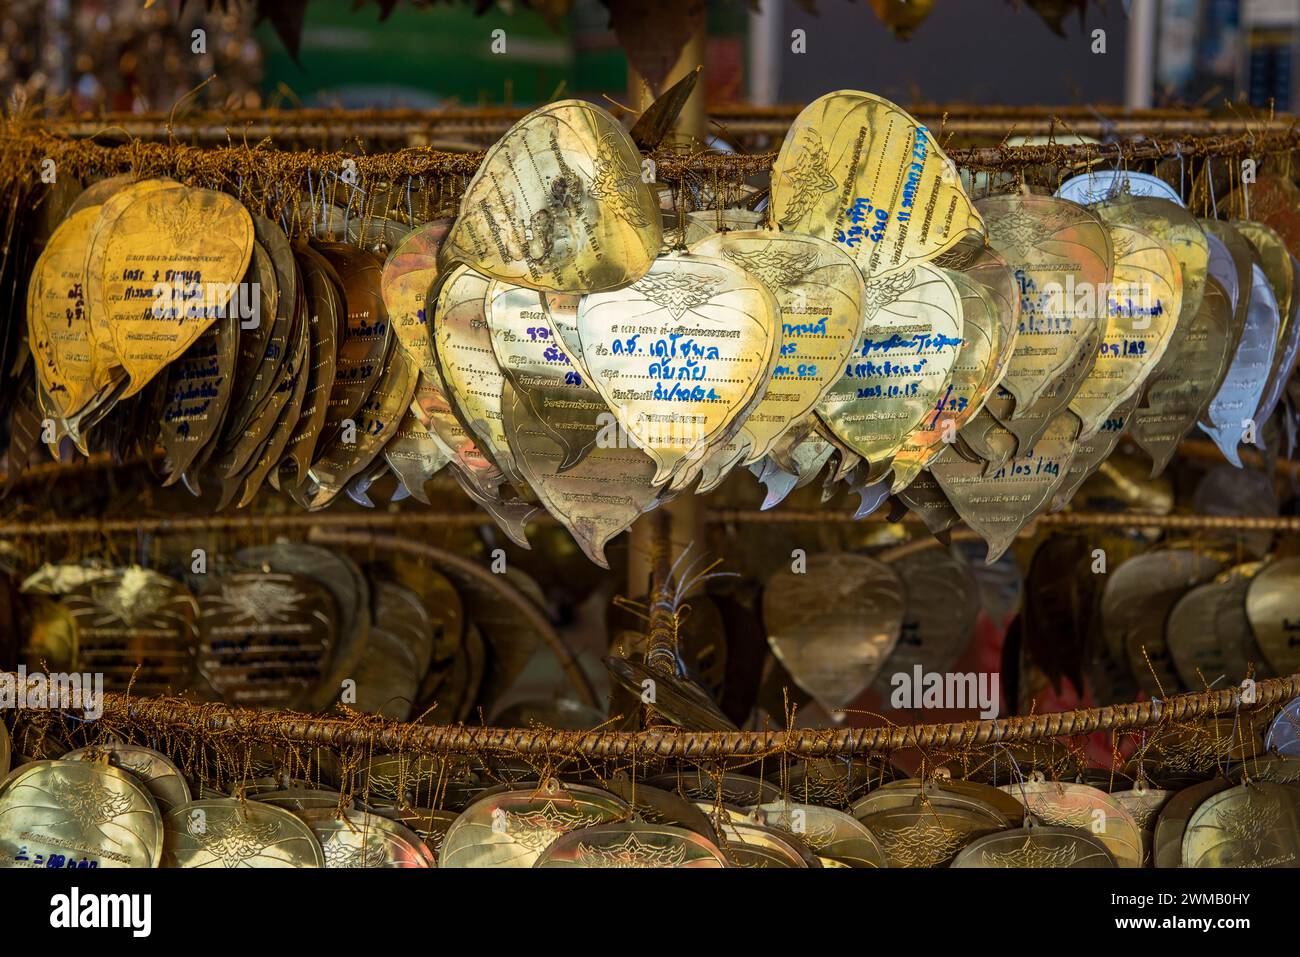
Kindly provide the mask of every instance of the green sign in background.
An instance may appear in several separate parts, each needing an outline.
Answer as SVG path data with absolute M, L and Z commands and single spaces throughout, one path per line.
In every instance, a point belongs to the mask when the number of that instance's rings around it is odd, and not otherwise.
M 626 59 L 605 30 L 604 9 L 594 2 L 579 3 L 557 32 L 537 14 L 520 8 L 508 14 L 497 10 L 475 17 L 472 4 L 442 3 L 422 9 L 403 2 L 382 23 L 373 4 L 354 11 L 350 0 L 315 0 L 307 5 L 299 63 L 295 63 L 268 25 L 261 26 L 257 37 L 265 53 L 264 96 L 269 102 L 281 105 L 368 107 L 459 105 L 527 105 L 548 101 L 559 89 L 565 95 L 621 94 L 626 87 Z M 492 53 L 492 33 L 496 29 L 505 30 L 506 53 Z

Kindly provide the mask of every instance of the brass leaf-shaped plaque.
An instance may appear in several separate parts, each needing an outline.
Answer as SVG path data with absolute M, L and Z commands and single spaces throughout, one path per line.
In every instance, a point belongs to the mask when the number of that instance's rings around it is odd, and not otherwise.
M 290 340 L 297 306 L 296 298 L 281 302 L 278 293 L 278 280 L 270 254 L 260 243 L 256 243 L 245 280 L 261 291 L 260 302 L 260 321 L 253 327 L 241 331 L 235 380 L 239 385 L 223 428 L 223 446 L 234 446 L 259 416 L 268 396 L 280 382 L 284 364 L 293 348 Z
M 208 798 L 194 801 L 173 809 L 165 817 L 165 866 L 184 868 L 323 868 L 326 864 L 320 843 L 307 823 L 291 811 L 269 804 L 237 798 Z
M 976 204 L 988 223 L 990 245 L 1007 260 L 1020 284 L 1021 309 L 1016 349 L 1000 384 L 1014 396 L 1017 417 L 1028 409 L 1075 363 L 1101 321 L 1102 304 L 1097 302 L 1096 291 L 1111 280 L 1113 255 L 1109 231 L 1095 213 L 1067 201 L 1038 195 L 991 196 Z M 1094 291 L 1089 302 L 1086 290 Z
M 1238 684 L 1251 675 L 1251 668 L 1262 664 L 1246 609 L 1246 596 L 1252 577 L 1261 567 L 1259 563 L 1247 563 L 1228 570 L 1211 581 L 1192 588 L 1179 599 L 1170 612 L 1166 628 L 1166 640 L 1183 690 L 1202 691 L 1224 676 L 1230 684 Z
M 1216 392 L 1231 359 L 1233 311 L 1224 290 L 1214 279 L 1208 279 L 1205 285 L 1200 308 L 1194 315 L 1181 317 L 1179 325 L 1188 327 L 1176 337 L 1156 371 L 1149 377 L 1144 399 L 1129 419 L 1128 429 L 1133 438 L 1153 460 L 1152 477 L 1162 473 L 1181 440 L 1193 426 Z
M 191 799 L 190 790 L 181 770 L 166 755 L 139 745 L 115 743 L 104 746 L 94 746 L 71 751 L 60 759 L 67 761 L 91 761 L 106 759 L 109 765 L 131 775 L 148 790 L 163 814 Z
M 849 706 L 874 680 L 898 642 L 904 611 L 904 595 L 901 581 L 892 568 L 866 556 L 847 554 L 809 555 L 804 574 L 782 569 L 768 581 L 763 594 L 763 618 L 772 650 L 796 682 L 838 720 L 842 720 L 841 710 Z
M 450 461 L 454 476 L 466 494 L 490 513 L 509 537 L 522 547 L 529 547 L 523 527 L 536 508 L 520 500 L 504 499 L 500 490 L 507 480 L 503 472 L 483 454 L 463 425 L 449 402 L 446 389 L 440 377 L 432 378 L 422 372 L 410 410 L 451 455 Z
M 788 470 L 778 462 L 775 456 L 770 456 L 750 467 L 750 472 L 767 488 L 761 507 L 762 511 L 772 508 L 782 501 L 795 489 L 808 484 L 820 473 L 835 452 L 834 446 L 813 431 L 793 445 L 782 459 L 792 468 Z
M 562 471 L 580 462 L 594 446 L 600 429 L 614 425 L 613 415 L 589 383 L 581 365 L 570 360 L 570 345 L 561 338 L 552 317 L 557 313 L 567 315 L 576 334 L 577 297 L 560 294 L 549 294 L 493 281 L 487 293 L 487 321 L 491 336 L 491 346 L 498 364 L 519 398 L 527 405 L 527 413 L 564 451 L 559 467 Z M 507 428 L 508 445 L 517 458 L 513 433 Z
M 954 859 L 950 866 L 956 868 L 1112 868 L 1117 866 L 1114 856 L 1100 839 L 1083 830 L 1036 825 L 981 837 L 967 845 Z
M 1020 441 L 989 410 L 988 405 L 1002 397 L 995 388 L 994 394 L 980 411 L 967 422 L 958 436 L 958 442 L 952 446 L 962 457 L 972 461 L 979 459 L 991 467 L 1001 467 L 1017 450 Z M 1014 400 L 1009 393 L 1005 393 L 1008 410 L 1014 408 Z
M 1254 417 L 1257 422 L 1266 422 L 1272 415 L 1296 368 L 1297 358 L 1300 354 L 1300 295 L 1292 293 L 1289 312 L 1281 315 L 1280 332 L 1270 371 L 1268 382 L 1262 394 L 1258 408 Z M 1300 283 L 1300 263 L 1291 258 L 1292 271 Z M 1282 309 L 1282 298 L 1278 296 L 1279 309 Z
M 161 439 L 166 456 L 164 468 L 168 475 L 164 485 L 173 484 L 190 467 L 206 445 L 218 436 L 232 394 L 240 334 L 238 316 L 231 316 L 215 320 L 187 352 L 169 366 L 165 385 L 166 399 L 162 420 Z
M 52 235 L 33 268 L 27 298 L 27 340 L 31 348 L 39 383 L 50 400 L 52 412 L 60 418 L 67 418 L 84 407 L 96 391 L 93 381 L 93 348 L 84 269 L 90 236 L 88 231 L 98 218 L 100 207 L 93 206 L 82 210 L 62 222 Z
M 561 472 L 566 450 L 551 438 L 553 426 L 544 425 L 523 393 L 507 382 L 502 396 L 506 432 L 524 478 L 548 510 L 568 529 L 585 553 L 595 564 L 608 568 L 603 546 L 656 504 L 661 490 L 653 484 L 655 463 L 637 448 L 604 443 L 595 444 L 582 460 Z M 593 393 L 589 402 L 601 401 Z
M 995 390 L 986 403 L 985 409 L 1015 436 L 1017 448 L 1031 448 L 1052 421 L 1067 410 L 1096 363 L 1105 329 L 1103 321 L 1099 321 L 1087 335 L 1075 359 L 1058 378 L 1052 381 L 1037 399 L 1027 407 L 1018 405 L 1009 391 L 1001 387 Z
M 1294 613 L 1294 597 L 1300 584 L 1300 558 L 1283 558 L 1266 565 L 1251 581 L 1246 597 L 1246 611 L 1263 655 L 1278 675 L 1293 674 L 1300 670 L 1300 623 Z
M 1157 868 L 1182 867 L 1182 844 L 1188 823 L 1192 815 L 1207 798 L 1218 792 L 1232 787 L 1232 783 L 1223 776 L 1181 788 L 1161 809 L 1155 822 L 1153 840 L 1153 863 Z
M 1136 196 L 1152 196 L 1161 198 L 1182 206 L 1183 202 L 1177 190 L 1156 176 L 1125 170 L 1090 170 L 1085 173 L 1072 177 L 1061 184 L 1054 195 L 1086 206 L 1105 202 L 1119 197 Z
M 874 835 L 852 816 L 841 811 L 819 805 L 795 803 L 787 799 L 764 804 L 753 809 L 751 815 L 767 826 L 796 837 L 824 860 L 830 859 L 851 867 L 876 868 L 888 866 L 882 846 Z
M 589 294 L 580 303 L 578 322 L 581 349 L 594 385 L 626 434 L 656 462 L 655 484 L 662 485 L 706 456 L 714 443 L 727 440 L 765 392 L 778 356 L 780 341 L 780 310 L 775 298 L 760 281 L 728 260 L 685 254 L 659 257 L 642 280 L 621 291 Z
M 1258 254 L 1260 264 L 1273 291 L 1283 322 L 1278 331 L 1279 343 L 1285 339 L 1295 297 L 1296 277 L 1291 256 L 1282 237 L 1270 227 L 1261 223 L 1245 220 L 1234 220 L 1231 224 L 1251 245 Z
M 837 91 L 812 101 L 796 118 L 787 133 L 771 174 L 771 212 L 782 230 L 802 233 L 836 243 L 852 255 L 868 280 L 893 271 L 904 270 L 945 251 L 969 233 L 983 234 L 983 223 L 962 188 L 955 168 L 926 128 L 894 104 L 870 94 L 854 91 Z
M 1258 255 L 1247 239 L 1226 221 L 1213 219 L 1199 219 L 1198 223 L 1204 231 L 1209 245 L 1209 258 L 1207 264 L 1207 273 L 1222 285 L 1235 312 L 1239 317 L 1239 323 L 1243 323 L 1252 283 L 1252 264 L 1258 259 Z
M 378 815 L 349 810 L 340 815 L 336 807 L 305 810 L 300 815 L 320 842 L 326 867 L 334 869 L 359 868 L 430 868 L 434 866 L 434 856 L 417 834 L 402 824 Z
M 954 443 L 959 430 L 982 405 L 988 396 L 978 391 L 988 380 L 992 364 L 997 359 L 994 337 L 1000 335 L 996 305 L 984 286 L 962 273 L 949 271 L 948 275 L 961 296 L 962 320 L 962 341 L 943 392 L 922 421 L 908 433 L 892 461 L 893 479 L 891 489 L 895 493 L 910 485 L 920 471 L 939 454 L 945 442 Z
M 566 833 L 549 846 L 534 866 L 544 868 L 719 868 L 729 866 L 723 853 L 714 843 L 697 833 L 678 827 L 656 823 L 625 822 L 616 824 L 590 826 Z
M 260 396 L 255 406 L 247 405 L 247 395 L 237 398 L 226 416 L 216 454 L 203 463 L 203 471 L 221 483 L 218 508 L 224 508 L 237 494 L 243 482 L 243 477 L 256 466 L 259 452 L 267 445 L 284 411 L 297 390 L 297 374 L 305 365 L 309 344 L 305 318 L 292 307 L 287 316 L 275 318 L 272 332 L 266 343 L 266 352 L 251 382 Z M 266 256 L 259 245 L 254 260 Z M 282 433 L 276 437 L 282 444 L 289 437 Z M 264 303 L 264 310 L 272 304 Z
M 1163 697 L 1176 692 L 1180 684 L 1166 639 L 1166 623 L 1170 611 L 1186 591 L 1220 573 L 1222 566 L 1217 559 L 1185 549 L 1168 549 L 1135 556 L 1112 571 L 1104 588 L 1101 608 L 1105 639 L 1114 661 L 1128 661 L 1133 675 L 1141 689 L 1152 695 Z
M 188 688 L 195 668 L 196 608 L 194 598 L 182 584 L 155 572 L 134 566 L 88 581 L 67 594 L 62 601 L 75 622 L 77 638 L 77 669 L 103 674 L 108 690 L 126 690 L 129 686 L 135 694 L 176 694 Z
M 452 460 L 453 454 L 434 433 L 429 430 L 416 413 L 409 408 L 399 424 L 396 432 L 383 451 L 385 460 L 408 494 L 424 504 L 431 504 L 425 486 L 429 480 Z M 428 380 L 421 374 L 417 381 L 412 400 L 412 406 L 432 399 L 428 389 L 421 391 L 421 385 Z
M 407 721 L 411 716 L 413 705 L 417 697 L 422 672 L 414 651 L 394 632 L 377 620 L 371 627 L 367 644 L 355 673 L 356 691 L 354 706 L 358 711 L 379 714 L 396 721 Z
M 1130 418 L 1140 399 L 1140 394 L 1134 394 L 1122 405 L 1114 410 L 1090 437 L 1077 439 L 1075 453 L 1071 460 L 1064 479 L 1055 494 L 1051 510 L 1058 511 L 1069 503 L 1078 489 L 1107 459 L 1125 433 Z
M 157 805 L 141 782 L 125 771 L 91 761 L 35 761 L 16 770 L 0 783 L 0 868 L 158 868 L 163 854 L 163 821 Z
M 445 393 L 463 426 L 473 436 L 478 447 L 511 481 L 521 481 L 508 443 L 501 417 L 501 392 L 505 377 L 495 357 L 486 312 L 490 280 L 467 266 L 458 266 L 448 273 L 439 285 L 434 320 L 434 338 L 437 367 Z
M 731 439 L 709 455 L 698 491 L 705 492 L 716 486 L 734 465 L 747 465 L 763 457 L 791 425 L 806 416 L 837 381 L 856 343 L 863 324 L 863 285 L 860 272 L 850 256 L 832 244 L 803 235 L 762 230 L 728 231 L 715 234 L 692 247 L 692 253 L 729 260 L 759 279 L 774 294 L 781 311 L 780 358 L 762 400 Z
M 984 379 L 977 388 L 978 402 L 972 416 L 976 414 L 1004 377 L 1017 341 L 1020 324 L 1021 295 L 1019 282 L 1007 261 L 992 248 L 976 238 L 968 237 L 936 259 L 935 264 L 950 270 L 960 272 L 980 285 L 992 301 L 994 322 L 990 328 L 993 356 Z
M 1062 414 L 1052 421 L 1033 448 L 1020 450 L 1003 465 L 985 473 L 983 465 L 967 462 L 949 447 L 931 464 L 930 470 L 962 519 L 989 544 L 986 563 L 992 563 L 1010 546 L 1023 527 L 1050 505 L 1054 492 L 1064 479 L 1076 449 L 1078 419 L 1071 414 Z
M 301 307 L 308 317 L 309 351 L 308 381 L 298 419 L 277 470 L 268 476 L 275 487 L 295 488 L 306 481 L 318 440 L 326 422 L 336 371 L 338 329 L 343 319 L 343 303 L 336 286 L 329 276 L 329 268 L 322 258 L 303 255 L 296 257 L 300 270 Z
M 465 810 L 447 832 L 438 864 L 443 868 L 484 867 L 531 867 L 556 840 L 564 834 L 580 829 L 627 819 L 631 810 L 626 803 L 607 792 L 579 785 L 561 785 L 557 780 L 516 786 L 509 790 L 482 797 Z
M 262 443 L 238 477 L 236 484 L 240 489 L 237 501 L 238 507 L 246 507 L 253 500 L 263 483 L 278 466 L 301 420 L 304 406 L 311 383 L 311 373 L 309 366 L 312 356 L 310 321 L 300 312 L 295 322 L 295 343 L 282 377 L 268 403 L 264 416 L 278 413 L 273 426 Z
M 911 682 L 915 668 L 945 674 L 954 667 L 969 645 L 980 609 L 980 597 L 977 583 L 966 562 L 945 552 L 924 551 L 912 554 L 890 564 L 902 583 L 905 602 L 899 640 L 873 685 L 886 701 L 890 701 L 893 675 L 904 674 Z M 919 706 L 920 686 L 914 693 Z
M 882 474 L 908 434 L 933 414 L 933 410 L 945 392 L 962 339 L 962 306 L 957 288 L 944 270 L 923 263 L 908 272 L 898 273 L 868 283 L 866 319 L 861 336 L 841 376 L 818 406 L 818 415 L 835 436 Z
M 92 193 L 99 196 L 92 205 L 101 203 L 99 217 L 93 225 L 85 267 L 87 305 L 90 311 L 95 388 L 102 391 L 113 382 L 126 379 L 126 374 L 116 353 L 111 323 L 111 305 L 106 299 L 104 264 L 107 247 L 106 239 L 126 208 L 146 194 L 179 188 L 181 184 L 165 179 L 147 179 L 132 183 L 127 179 L 112 177 L 87 189 L 73 206 L 69 216 L 78 209 L 81 200 L 89 200 Z
M 298 543 L 283 543 L 242 549 L 235 557 L 237 562 L 244 566 L 305 576 L 323 585 L 328 591 L 339 611 L 337 626 L 338 639 L 332 655 L 329 677 L 308 704 L 313 710 L 325 710 L 336 700 L 341 681 L 353 673 L 366 642 L 370 618 L 370 589 L 368 581 L 356 564 L 344 555 L 323 547 Z
M 230 704 L 296 708 L 305 704 L 324 677 L 338 637 L 336 622 L 339 610 L 328 589 L 315 579 L 290 572 L 240 572 L 214 580 L 200 597 L 200 669 L 211 686 Z
M 309 501 L 309 507 L 313 509 L 325 506 L 356 476 L 368 466 L 395 435 L 410 406 L 419 373 L 403 354 L 395 352 L 389 356 L 382 374 L 357 414 L 355 433 L 350 442 L 347 430 L 312 464 L 309 475 L 315 487 Z
M 310 258 L 311 252 L 318 252 L 318 261 L 326 266 L 325 274 L 335 281 L 340 293 L 344 313 L 337 318 L 335 372 L 324 424 L 316 446 L 316 457 L 335 439 L 347 420 L 354 419 L 384 371 L 386 357 L 390 354 L 393 336 L 380 293 L 381 263 L 371 253 L 340 243 L 324 243 L 315 247 L 299 245 L 299 255 Z
M 908 509 L 919 517 L 931 533 L 938 536 L 948 531 L 961 521 L 961 517 L 951 503 L 931 471 L 927 469 L 919 474 L 910 485 L 898 493 L 898 498 Z
M 1141 831 L 1132 815 L 1110 795 L 1088 785 L 1066 782 L 1031 780 L 1001 786 L 1003 790 L 1020 800 L 1036 819 L 1049 826 L 1079 829 L 1096 836 L 1111 853 L 1119 867 L 1141 867 L 1143 858 Z
M 542 293 L 540 298 L 552 329 L 563 344 L 568 361 L 574 368 L 583 382 L 591 383 L 592 378 L 581 350 L 581 341 L 578 332 L 578 312 L 581 296 L 572 294 Z
M 603 109 L 587 102 L 566 99 L 540 108 L 521 119 L 488 152 L 462 197 L 461 210 L 438 255 L 443 271 L 459 261 L 492 278 L 540 290 L 577 293 L 616 290 L 642 278 L 660 248 L 661 232 L 658 205 L 648 183 L 643 180 L 641 156 L 620 124 Z
M 1116 409 L 1141 391 L 1149 374 L 1155 369 L 1165 353 L 1181 314 L 1182 292 L 1181 265 L 1162 241 L 1133 227 L 1109 223 L 1115 258 L 1113 281 L 1103 305 L 1104 331 L 1096 361 L 1068 406 L 1082 420 L 1081 439 L 1092 438 Z
M 170 362 L 184 353 L 229 303 L 231 293 L 249 266 L 254 239 L 252 218 L 239 202 L 226 194 L 203 188 L 161 189 L 142 195 L 129 205 L 100 239 L 105 245 L 103 272 L 104 303 L 115 353 L 130 380 L 123 399 L 139 391 Z M 166 290 L 160 298 L 160 283 Z
M 451 220 L 435 220 L 408 233 L 392 251 L 384 264 L 381 277 L 381 290 L 383 301 L 399 345 L 411 363 L 423 373 L 429 374 L 434 371 L 432 332 L 433 303 L 427 303 L 425 298 L 438 276 L 437 258 L 438 252 L 451 226 Z
M 1262 781 L 1251 781 L 1209 796 L 1190 816 L 1183 838 L 1181 867 L 1212 867 L 1295 868 L 1300 860 L 1300 792 L 1293 786 Z
M 1213 439 L 1230 463 L 1240 468 L 1242 463 L 1238 451 L 1248 429 L 1254 430 L 1255 413 L 1264 394 L 1277 344 L 1277 333 L 1280 323 L 1277 303 L 1262 269 L 1254 264 L 1244 325 L 1225 374 L 1200 419 L 1200 427 Z
M 922 802 L 916 802 L 906 807 L 898 807 L 868 815 L 860 821 L 875 835 L 885 852 L 889 867 L 915 868 L 944 866 L 950 863 L 960 850 L 980 837 L 1003 829 L 985 814 L 974 810 L 952 807 L 938 807 Z
M 1107 223 L 1120 223 L 1134 227 L 1164 243 L 1180 263 L 1183 284 L 1182 309 L 1164 360 L 1156 366 L 1158 372 L 1164 372 L 1164 362 L 1172 361 L 1171 350 L 1175 349 L 1188 328 L 1188 320 L 1199 311 L 1205 291 L 1208 272 L 1209 248 L 1205 232 L 1191 213 L 1180 204 L 1154 196 L 1122 195 L 1094 207 L 1094 211 Z

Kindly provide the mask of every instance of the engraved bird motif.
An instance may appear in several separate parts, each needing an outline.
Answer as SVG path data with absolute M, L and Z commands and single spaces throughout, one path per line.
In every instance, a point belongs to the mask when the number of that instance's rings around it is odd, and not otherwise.
M 1217 809 L 1216 818 L 1218 826 L 1228 834 L 1231 839 L 1251 846 L 1253 855 L 1258 856 L 1268 842 L 1269 834 L 1279 826 L 1281 814 L 1281 806 L 1274 800 L 1259 799 L 1245 804 L 1223 805 Z
M 202 206 L 188 190 L 181 190 L 179 196 L 173 196 L 171 190 L 154 205 L 156 222 L 173 246 L 179 246 L 198 232 L 202 231 L 205 219 Z
M 658 847 L 643 841 L 635 834 L 630 834 L 621 843 L 605 847 L 580 846 L 575 859 L 580 866 L 588 868 L 650 868 L 679 867 L 685 861 L 686 849 L 683 845 Z
M 914 285 L 916 276 L 915 269 L 905 271 L 871 279 L 865 285 L 864 314 L 869 318 L 885 306 L 898 300 L 902 294 Z
M 382 841 L 366 839 L 358 845 L 337 840 L 337 834 L 334 839 L 330 840 L 322 845 L 327 868 L 383 868 L 389 859 Z
M 1094 820 L 1093 809 L 1085 807 L 1074 807 L 1046 801 L 1034 803 L 1033 811 L 1045 822 L 1056 826 L 1090 829 Z
M 876 835 L 890 860 L 903 867 L 931 867 L 951 858 L 965 841 L 965 835 L 957 830 L 946 828 L 942 824 L 926 820 L 919 820 L 913 824 L 900 828 L 884 829 Z
M 110 789 L 97 783 L 79 784 L 66 779 L 56 778 L 51 785 L 50 791 L 60 809 L 68 813 L 77 824 L 87 828 L 107 823 L 118 816 L 129 811 L 132 803 L 129 795 L 116 793 Z
M 235 584 L 225 583 L 221 586 L 221 599 L 231 605 L 237 615 L 246 620 L 250 619 L 260 624 L 282 620 L 295 611 L 303 597 L 299 591 L 283 583 L 265 580 L 254 580 Z
M 276 821 L 256 823 L 250 820 L 240 820 L 234 817 L 208 824 L 202 831 L 190 833 L 203 849 L 218 858 L 226 868 L 241 866 L 249 860 L 260 855 L 275 841 L 279 829 Z
M 1134 249 L 1135 243 L 1131 234 L 1125 232 L 1118 235 L 1112 234 L 1112 240 L 1114 252 L 1114 259 L 1118 261 L 1123 259 L 1130 255 Z
M 787 202 L 785 211 L 779 220 L 783 227 L 794 228 L 819 200 L 822 194 L 835 190 L 838 184 L 829 171 L 827 150 L 820 136 L 814 130 L 806 129 L 800 132 L 797 154 L 791 167 L 786 174 L 794 191 Z
M 1022 256 L 1050 237 L 1056 230 L 1055 224 L 1024 209 L 1018 208 L 1004 216 L 990 218 L 988 225 L 990 237 L 996 247 L 1009 247 L 1019 252 Z
M 1072 866 L 1078 858 L 1078 844 L 1072 843 L 1051 847 L 1035 843 L 1028 837 L 1020 847 L 1001 852 L 986 849 L 982 855 L 983 866 L 1006 868 L 1063 868 Z
M 686 312 L 709 302 L 715 294 L 715 288 L 724 281 L 722 276 L 707 276 L 696 273 L 670 272 L 655 274 L 648 274 L 632 287 L 660 307 L 666 310 L 676 319 L 680 319 Z
M 644 227 L 649 224 L 644 211 L 635 199 L 642 184 L 637 171 L 630 167 L 617 150 L 615 134 L 610 132 L 601 137 L 594 160 L 595 172 L 589 190 L 590 195 L 600 200 L 618 217 L 636 227 Z
M 748 251 L 733 249 L 724 250 L 724 256 L 758 278 L 771 289 L 776 290 L 788 288 L 803 280 L 815 264 L 817 257 L 814 251 L 786 251 L 776 248 Z
M 505 833 L 517 843 L 532 851 L 542 851 L 564 833 L 597 822 L 599 818 L 576 811 L 562 810 L 549 801 L 540 808 L 521 812 L 505 811 Z
M 119 579 L 109 579 L 104 582 L 91 584 L 91 593 L 95 603 L 127 625 L 133 625 L 154 615 L 174 594 L 173 590 L 143 568 L 131 567 L 124 571 Z

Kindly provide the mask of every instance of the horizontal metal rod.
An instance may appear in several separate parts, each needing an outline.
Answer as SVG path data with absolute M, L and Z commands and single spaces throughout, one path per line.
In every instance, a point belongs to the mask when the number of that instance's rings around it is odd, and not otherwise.
M 1223 530 L 1300 532 L 1300 516 L 1231 516 L 1200 514 L 1166 514 L 1131 512 L 1067 511 L 1042 515 L 1032 520 L 1031 525 L 1054 527 L 1137 527 L 1188 530 L 1199 529 Z M 851 511 L 807 509 L 778 509 L 769 511 L 749 510 L 710 510 L 706 520 L 713 524 L 810 524 L 868 522 L 886 522 L 886 518 L 881 511 L 857 520 Z M 921 520 L 910 513 L 901 520 L 906 524 L 920 524 Z
M 83 519 L 0 523 L 0 539 L 101 535 L 172 534 L 266 529 L 271 530 L 331 528 L 394 529 L 405 527 L 472 527 L 492 524 L 492 519 L 484 510 L 445 512 L 409 510 L 397 512 L 376 511 L 327 513 L 245 514 L 117 519 Z M 1070 511 L 1038 516 L 1032 524 L 1051 527 L 1138 527 L 1183 530 L 1213 530 L 1300 532 L 1300 516 L 1237 516 L 1127 512 Z M 769 511 L 738 509 L 707 509 L 704 520 L 711 525 L 765 524 L 770 525 L 885 523 L 887 519 L 882 511 L 858 520 L 851 511 L 820 509 L 776 509 Z M 529 523 L 553 523 L 556 519 L 540 510 Z M 902 524 L 921 525 L 920 519 L 909 513 L 902 518 Z
M 216 704 L 197 704 L 174 698 L 141 698 L 111 693 L 103 695 L 103 717 L 110 728 L 115 720 L 141 724 L 157 732 L 183 734 L 230 732 L 250 741 L 359 749 L 367 752 L 496 753 L 543 757 L 724 759 L 784 753 L 804 758 L 885 753 L 912 748 L 930 749 L 975 748 L 1000 743 L 1028 742 L 1104 731 L 1124 732 L 1269 707 L 1300 696 L 1300 675 L 1258 681 L 1252 702 L 1243 702 L 1241 687 L 1178 695 L 1164 699 L 1061 712 L 953 723 L 835 729 L 801 729 L 785 731 L 692 732 L 673 729 L 655 729 L 641 732 L 581 731 L 405 724 L 373 716 L 334 718 L 284 712 L 268 712 Z

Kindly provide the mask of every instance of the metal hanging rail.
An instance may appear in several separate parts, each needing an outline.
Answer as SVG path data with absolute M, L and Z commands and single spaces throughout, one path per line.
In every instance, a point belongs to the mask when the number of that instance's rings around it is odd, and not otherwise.
M 176 698 L 143 698 L 114 693 L 104 693 L 102 719 L 110 729 L 117 722 L 150 728 L 157 735 L 231 733 L 251 742 L 359 749 L 369 753 L 494 753 L 543 758 L 676 758 L 705 760 L 785 754 L 803 758 L 880 754 L 909 749 L 973 749 L 998 743 L 1028 742 L 1094 733 L 1134 731 L 1268 708 L 1300 696 L 1300 675 L 1258 681 L 1252 703 L 1243 702 L 1241 688 L 1176 695 L 1168 698 L 1071 711 L 951 723 L 861 728 L 766 731 L 699 732 L 659 728 L 638 732 L 594 731 L 447 726 L 401 723 L 374 716 L 336 718 L 191 702 Z

